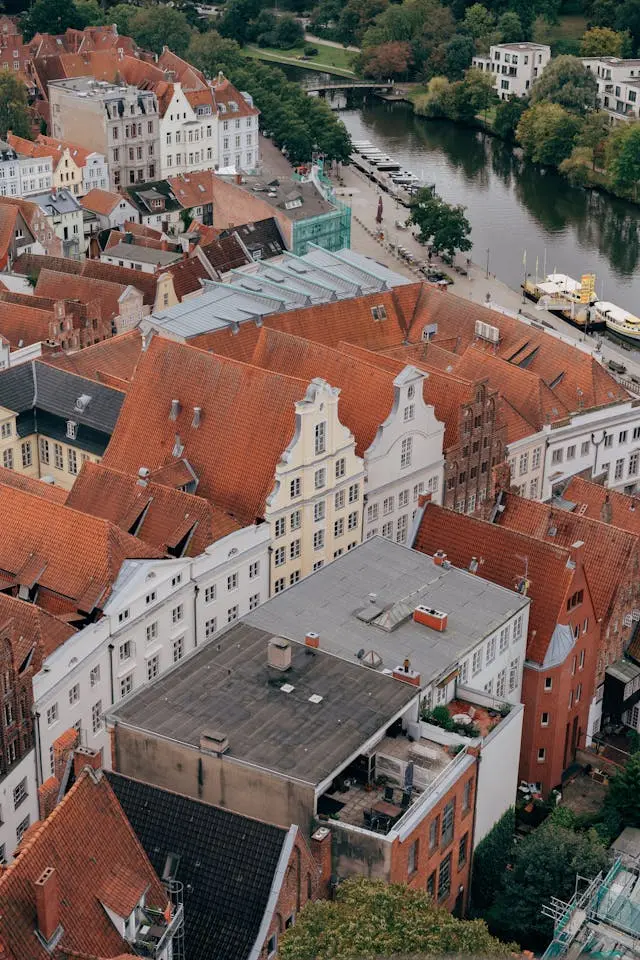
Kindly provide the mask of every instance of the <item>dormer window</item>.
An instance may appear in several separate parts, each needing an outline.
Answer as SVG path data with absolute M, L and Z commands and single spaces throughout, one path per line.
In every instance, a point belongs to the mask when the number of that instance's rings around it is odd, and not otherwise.
M 72 440 L 75 440 L 77 436 L 77 423 L 71 419 L 66 422 L 66 437 Z
M 371 308 L 371 312 L 373 320 L 377 322 L 386 320 L 387 316 L 386 313 L 386 309 L 384 305 L 381 304 Z

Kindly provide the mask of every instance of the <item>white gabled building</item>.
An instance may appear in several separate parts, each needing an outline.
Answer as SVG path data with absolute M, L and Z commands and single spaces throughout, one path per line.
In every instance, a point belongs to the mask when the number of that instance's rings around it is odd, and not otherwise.
M 21 154 L 12 146 L 4 140 L 0 140 L 0 196 L 23 197 L 45 190 L 51 189 L 53 182 L 53 163 L 51 157 L 45 156 L 34 157 Z
M 547 45 L 530 42 L 491 44 L 489 57 L 473 57 L 472 67 L 491 74 L 496 91 L 501 99 L 508 99 L 512 96 L 524 97 L 528 95 L 533 85 L 542 73 L 551 58 L 551 48 Z
M 172 85 L 173 92 L 170 101 L 166 105 L 162 98 L 159 104 L 160 114 L 159 126 L 160 146 L 160 177 L 162 178 L 204 169 L 214 169 L 217 164 L 217 119 L 213 94 L 210 88 L 202 90 L 183 90 L 181 83 L 177 82 Z
M 71 728 L 78 729 L 82 746 L 101 751 L 104 767 L 111 767 L 110 742 L 101 715 L 116 702 L 160 676 L 167 669 L 269 597 L 269 532 L 267 523 L 243 528 L 215 542 L 199 557 L 170 560 L 125 560 L 100 620 L 80 630 L 48 657 L 33 682 L 38 784 L 53 774 L 53 744 L 61 733 Z

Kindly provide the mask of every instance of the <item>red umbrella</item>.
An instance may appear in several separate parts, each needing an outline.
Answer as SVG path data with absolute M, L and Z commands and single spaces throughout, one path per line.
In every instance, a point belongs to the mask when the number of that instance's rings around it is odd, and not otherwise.
M 382 221 L 383 217 L 383 203 L 381 195 L 379 198 L 377 213 L 376 217 L 376 221 L 379 225 Z

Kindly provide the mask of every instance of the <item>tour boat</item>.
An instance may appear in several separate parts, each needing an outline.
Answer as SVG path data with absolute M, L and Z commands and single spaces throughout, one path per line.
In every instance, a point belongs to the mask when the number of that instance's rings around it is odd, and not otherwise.
M 604 322 L 608 330 L 622 337 L 636 341 L 640 341 L 640 319 L 617 305 L 606 301 L 596 301 L 593 305 L 592 317 L 598 323 Z

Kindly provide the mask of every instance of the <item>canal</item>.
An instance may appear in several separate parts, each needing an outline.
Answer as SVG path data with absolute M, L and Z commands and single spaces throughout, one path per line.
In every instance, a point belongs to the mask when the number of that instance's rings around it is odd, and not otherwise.
M 473 261 L 485 267 L 488 253 L 490 272 L 516 289 L 523 279 L 525 249 L 527 273 L 535 274 L 537 261 L 539 274 L 556 270 L 578 278 L 582 273 L 595 272 L 598 295 L 640 315 L 640 208 L 603 194 L 573 188 L 559 175 L 526 162 L 501 141 L 474 130 L 443 121 L 427 121 L 415 115 L 408 104 L 391 104 L 372 98 L 355 108 L 339 113 L 354 140 L 370 140 L 427 183 L 435 185 L 437 191 L 447 202 L 463 204 L 472 225 Z

